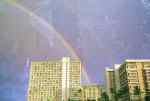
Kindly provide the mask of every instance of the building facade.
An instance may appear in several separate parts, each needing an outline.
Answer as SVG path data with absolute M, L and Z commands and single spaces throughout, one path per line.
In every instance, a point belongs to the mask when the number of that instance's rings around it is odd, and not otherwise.
M 140 98 L 140 101 L 145 101 L 144 98 L 145 96 L 149 96 L 150 92 L 150 60 L 127 60 L 120 66 L 119 71 L 120 83 L 120 87 L 121 89 L 125 89 L 128 90 L 124 95 L 122 98 L 122 101 L 126 101 L 135 100 L 139 101 Z M 140 92 L 139 97 L 138 99 L 137 96 L 133 93 L 135 93 L 135 87 L 138 87 Z
M 102 90 L 100 85 L 83 85 L 82 88 L 82 101 L 99 101 L 99 100 L 101 97 Z
M 105 72 L 106 72 L 105 76 L 106 74 L 105 78 L 106 76 L 106 90 L 109 97 L 109 100 L 111 101 L 115 101 L 114 94 L 114 93 L 116 90 L 116 86 L 115 77 L 115 73 L 114 69 L 107 68 Z
M 79 87 L 80 89 L 81 77 L 81 63 L 79 59 L 71 59 L 68 57 L 64 57 L 64 58 L 56 60 L 42 61 L 33 61 L 31 62 L 30 73 L 29 81 L 28 94 L 28 101 L 66 101 L 71 98 L 76 99 L 80 98 L 78 94 L 77 94 Z
M 120 82 L 119 73 L 119 69 L 121 65 L 122 64 L 114 64 L 114 68 L 115 76 L 115 85 L 116 89 L 115 87 L 116 91 L 117 93 L 120 89 Z

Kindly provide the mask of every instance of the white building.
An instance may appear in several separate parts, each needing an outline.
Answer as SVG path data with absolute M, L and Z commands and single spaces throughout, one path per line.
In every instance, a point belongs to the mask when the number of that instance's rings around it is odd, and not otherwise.
M 33 61 L 31 62 L 30 73 L 29 83 L 28 92 L 28 101 L 46 101 L 49 99 L 51 99 L 53 101 L 66 101 L 70 98 L 76 98 L 80 95 L 77 95 L 78 89 L 80 88 L 81 78 L 81 63 L 79 59 L 71 59 L 68 57 L 64 57 L 64 58 L 56 60 L 42 61 Z

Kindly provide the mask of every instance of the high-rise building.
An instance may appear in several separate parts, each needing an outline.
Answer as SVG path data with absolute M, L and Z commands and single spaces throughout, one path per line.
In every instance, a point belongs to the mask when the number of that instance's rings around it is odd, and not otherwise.
M 120 84 L 120 88 L 123 89 L 127 90 L 127 92 L 123 94 L 125 95 L 123 96 L 122 97 L 122 101 L 126 101 L 133 100 L 137 99 L 137 96 L 135 96 L 135 88 L 138 87 L 140 92 L 140 101 L 145 101 L 144 98 L 146 96 L 150 96 L 147 94 L 150 94 L 150 60 L 127 60 L 120 66 L 119 70 Z
M 114 93 L 116 90 L 116 86 L 115 82 L 116 84 L 115 79 L 115 73 L 114 69 L 106 68 L 106 90 L 109 97 L 110 101 L 115 101 L 114 94 Z
M 92 84 L 88 85 L 83 85 L 82 88 L 82 100 L 85 101 L 99 101 L 99 100 L 101 97 L 102 90 L 100 85 Z
M 31 62 L 30 73 L 29 81 L 28 94 L 28 101 L 66 101 L 69 99 L 76 99 L 80 98 L 79 94 L 77 93 L 80 88 L 81 78 L 81 63 L 79 59 L 71 59 L 68 57 L 64 57 L 64 58 L 56 60 L 42 61 L 33 61 Z
M 116 89 L 115 87 L 116 91 L 116 92 L 120 90 L 120 82 L 119 73 L 119 69 L 121 64 L 114 64 L 114 68 L 115 76 L 115 85 Z

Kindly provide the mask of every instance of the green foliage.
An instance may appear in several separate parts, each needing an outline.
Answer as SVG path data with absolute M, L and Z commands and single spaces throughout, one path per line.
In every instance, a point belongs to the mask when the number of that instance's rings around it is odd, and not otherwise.
M 145 96 L 145 101 L 150 101 L 150 95 L 146 95 L 148 96 Z
M 78 91 L 80 94 L 82 91 L 81 87 Z
M 69 97 L 68 101 L 81 101 L 79 100 L 74 100 L 70 98 Z
M 135 86 L 133 91 L 133 95 L 137 96 L 139 101 L 142 101 L 141 96 L 141 92 L 139 87 L 137 86 Z
M 134 89 L 134 95 L 140 95 L 141 94 L 140 89 L 138 86 L 135 86 Z
M 49 97 L 48 96 L 47 101 L 52 101 L 52 99 L 53 98 Z
M 117 91 L 115 96 L 116 98 L 116 100 L 118 100 L 122 98 L 122 95 L 123 97 L 126 93 L 127 95 L 129 91 L 128 87 L 125 87 Z
M 109 101 L 109 97 L 106 92 L 103 92 L 101 96 L 101 101 Z
M 101 101 L 101 98 L 98 98 L 98 101 Z
M 116 90 L 113 88 L 110 89 L 110 90 L 113 96 L 113 97 L 115 100 L 116 101 L 118 100 L 118 98 Z

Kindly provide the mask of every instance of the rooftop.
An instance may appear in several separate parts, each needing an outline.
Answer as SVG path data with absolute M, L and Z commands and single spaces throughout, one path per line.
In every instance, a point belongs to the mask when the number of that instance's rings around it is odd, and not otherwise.
M 126 59 L 125 62 L 150 62 L 150 59 Z
M 110 68 L 106 68 L 106 71 L 114 71 L 114 69 Z

